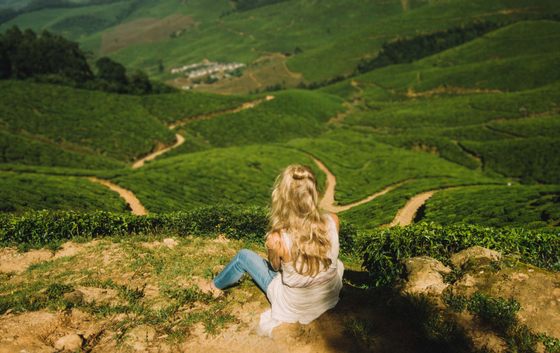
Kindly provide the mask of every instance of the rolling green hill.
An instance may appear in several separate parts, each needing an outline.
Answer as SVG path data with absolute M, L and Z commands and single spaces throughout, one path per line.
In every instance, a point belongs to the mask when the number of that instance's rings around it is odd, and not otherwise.
M 25 311 L 56 310 L 73 334 L 78 321 L 91 315 L 103 320 L 118 317 L 113 324 L 79 337 L 83 351 L 107 347 L 125 348 L 135 331 L 158 337 L 144 347 L 167 351 L 190 340 L 198 347 L 219 342 L 205 335 L 249 325 L 235 317 L 241 304 L 257 310 L 266 303 L 245 290 L 246 281 L 223 297 L 211 299 L 196 288 L 201 279 L 210 277 L 241 247 L 262 250 L 273 181 L 288 164 L 308 164 L 317 176 L 322 209 L 340 215 L 340 256 L 345 265 L 345 296 L 326 325 L 309 326 L 311 330 L 328 331 L 322 348 L 341 349 L 342 335 L 366 350 L 389 349 L 402 343 L 371 326 L 374 317 L 392 333 L 402 331 L 392 316 L 415 326 L 403 351 L 475 351 L 469 337 L 480 326 L 500 351 L 557 352 L 560 340 L 517 321 L 518 302 L 486 296 L 487 289 L 486 282 L 506 278 L 527 293 L 534 305 L 533 291 L 554 287 L 559 268 L 560 180 L 560 8 L 556 0 L 216 0 L 52 0 L 0 1 L 0 33 L 13 24 L 62 33 L 91 52 L 88 62 L 104 55 L 186 90 L 145 90 L 141 96 L 86 90 L 7 75 L 25 50 L 9 51 L 15 37 L 0 43 L 0 153 L 0 246 L 20 248 L 49 247 L 25 255 L 4 247 L 1 260 L 24 262 L 36 255 L 50 259 L 33 265 L 19 274 L 0 274 L 7 284 L 0 288 L 1 320 L 37 321 Z M 445 311 L 421 295 L 397 296 L 408 258 L 427 255 L 450 266 L 452 253 L 479 245 L 502 253 L 502 259 L 474 266 L 471 260 L 443 275 Z M 457 325 L 455 306 L 466 307 L 474 319 L 473 327 Z M 481 290 L 468 299 L 454 292 L 468 280 Z M 109 302 L 83 300 L 88 292 L 114 293 Z M 530 310 L 549 312 L 554 298 L 546 297 Z M 62 333 L 60 325 L 40 342 L 51 345 Z M 106 267 L 92 270 L 91 261 L 75 261 L 81 256 Z M 117 239 L 84 244 L 78 242 L 101 237 Z M 227 72 L 224 63 L 234 63 L 235 71 Z M 219 67 L 213 74 L 196 71 Z M 364 303 L 352 299 L 358 292 Z M 170 73 L 179 65 L 183 73 Z
M 527 18 L 541 18 L 560 13 L 554 0 L 518 0 L 514 2 L 459 0 L 435 1 L 413 0 L 370 1 L 357 3 L 346 0 L 329 0 L 314 2 L 303 0 L 285 1 L 244 11 L 234 11 L 233 5 L 226 1 L 214 1 L 211 6 L 203 0 L 183 2 L 172 0 L 154 2 L 139 0 L 128 0 L 120 2 L 70 8 L 44 9 L 23 14 L 3 24 L 0 31 L 15 24 L 37 30 L 46 29 L 61 33 L 79 41 L 87 49 L 103 55 L 108 54 L 128 66 L 143 69 L 160 78 L 171 78 L 168 69 L 206 59 L 228 62 L 238 61 L 249 64 L 272 53 L 286 53 L 285 63 L 291 71 L 303 74 L 303 80 L 309 82 L 326 80 L 336 76 L 350 74 L 361 59 L 375 56 L 382 44 L 400 37 L 417 35 L 482 20 L 498 22 Z M 282 83 L 282 77 L 271 78 L 266 84 Z M 165 73 L 158 69 L 160 62 L 166 68 Z
M 125 203 L 114 193 L 101 186 L 92 183 L 85 178 L 66 176 L 55 176 L 39 174 L 17 173 L 0 171 L 0 190 L 2 190 L 2 197 L 0 203 L 0 212 L 22 213 L 26 211 L 47 209 L 52 210 L 73 210 L 82 212 L 102 209 L 115 212 L 122 212 L 128 210 Z
M 300 152 L 280 146 L 259 145 L 242 147 L 219 148 L 201 152 L 183 155 L 152 162 L 142 169 L 115 178 L 112 180 L 134 191 L 147 208 L 154 212 L 163 212 L 171 210 L 188 210 L 205 205 L 228 204 L 265 206 L 269 201 L 271 188 L 275 178 L 285 166 L 294 163 L 302 163 L 314 166 L 309 157 Z
M 174 140 L 174 134 L 163 124 L 215 111 L 225 110 L 237 107 L 247 99 L 239 97 L 229 97 L 198 93 L 165 94 L 141 97 L 82 90 L 62 86 L 15 81 L 0 81 L 0 88 L 3 93 L 0 98 L 0 133 L 3 137 L 0 142 L 3 152 L 0 158 L 2 163 L 17 163 L 50 166 L 97 168 L 118 168 L 140 156 L 147 154 L 158 145 L 171 144 Z
M 410 198 L 424 191 L 439 190 L 424 216 L 431 220 L 459 221 L 450 215 L 457 210 L 437 202 L 439 195 L 473 194 L 468 207 L 483 203 L 480 190 L 486 190 L 497 199 L 474 214 L 484 215 L 511 202 L 523 210 L 520 218 L 537 226 L 553 226 L 559 204 L 554 196 L 541 198 L 542 205 L 533 209 L 527 200 L 549 187 L 555 190 L 560 172 L 559 119 L 560 73 L 558 69 L 560 24 L 552 20 L 519 21 L 523 18 L 541 18 L 555 14 L 550 1 L 504 3 L 460 0 L 439 2 L 411 1 L 368 2 L 349 6 L 345 0 L 330 0 L 316 4 L 293 0 L 235 12 L 228 2 L 217 2 L 206 8 L 201 0 L 179 5 L 171 0 L 154 3 L 136 1 L 30 12 L 13 20 L 53 13 L 69 20 L 94 8 L 112 13 L 109 6 L 127 7 L 118 20 L 121 26 L 74 37 L 87 44 L 95 40 L 116 59 L 133 65 L 151 67 L 153 75 L 160 59 L 165 68 L 203 59 L 250 62 L 266 54 L 268 59 L 243 71 L 262 86 L 269 75 L 278 78 L 289 69 L 305 74 L 291 80 L 321 81 L 342 74 L 354 74 L 348 79 L 317 90 L 293 89 L 267 93 L 275 98 L 266 100 L 263 95 L 225 96 L 193 92 L 139 96 L 118 95 L 29 82 L 0 81 L 4 94 L 0 99 L 2 150 L 0 167 L 5 170 L 58 175 L 98 175 L 133 191 L 150 212 L 164 212 L 225 203 L 240 205 L 266 205 L 274 176 L 287 164 L 298 162 L 313 165 L 323 183 L 325 179 L 310 157 L 320 159 L 337 178 L 335 201 L 342 205 L 358 201 L 389 186 L 397 186 L 390 192 L 341 214 L 357 228 L 368 229 L 389 223 Z M 354 70 L 360 60 L 373 57 L 383 44 L 396 38 L 417 38 L 400 50 L 412 50 L 426 34 L 476 21 L 499 21 L 491 31 L 475 39 L 412 62 L 390 65 L 356 76 Z M 127 167 L 135 159 L 173 144 L 177 132 L 186 142 L 134 171 Z M 509 212 L 496 212 L 489 225 L 518 225 Z M 162 23 L 185 26 L 162 40 Z M 511 182 L 519 192 L 519 201 L 500 189 Z M 537 214 L 545 210 L 552 221 L 539 220 Z M 52 30 L 52 20 L 35 23 Z M 168 125 L 180 120 L 185 124 L 169 130 Z M 121 39 L 128 38 L 134 44 L 122 46 Z M 139 41 L 138 35 L 150 38 L 147 42 Z M 165 52 L 166 60 L 156 57 Z

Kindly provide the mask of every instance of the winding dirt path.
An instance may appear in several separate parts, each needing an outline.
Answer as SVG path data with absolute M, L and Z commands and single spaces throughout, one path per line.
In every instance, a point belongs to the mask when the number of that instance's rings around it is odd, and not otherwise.
M 413 221 L 419 208 L 430 198 L 432 197 L 437 190 L 433 190 L 425 192 L 416 195 L 409 199 L 405 205 L 405 206 L 400 209 L 393 220 L 388 226 L 390 227 L 397 226 L 405 226 L 411 224 Z
M 206 120 L 222 114 L 234 113 L 253 108 L 265 101 L 270 101 L 276 97 L 269 95 L 264 98 L 244 103 L 242 105 L 235 108 L 200 115 L 179 120 L 167 126 L 171 130 L 184 125 L 190 122 L 198 120 Z M 175 144 L 153 152 L 133 162 L 132 167 L 133 169 L 137 169 L 143 166 L 145 162 L 153 160 L 159 156 L 170 151 L 171 150 L 177 148 L 185 142 L 185 137 L 177 133 L 175 134 L 176 140 Z
M 131 212 L 136 215 L 145 215 L 149 212 L 146 209 L 132 191 L 123 188 L 107 180 L 94 177 L 88 177 L 89 180 L 95 183 L 100 184 L 119 194 L 121 198 L 125 200 L 132 210 Z M 272 100 L 276 97 L 269 95 L 265 97 L 257 100 L 243 103 L 241 106 L 234 108 L 210 113 L 188 118 L 168 125 L 168 129 L 172 130 L 177 127 L 182 126 L 192 121 L 209 119 L 218 115 L 229 113 L 234 113 L 255 107 L 263 102 Z M 177 133 L 175 133 L 176 142 L 172 145 L 151 153 L 133 162 L 132 167 L 134 170 L 144 166 L 145 162 L 153 160 L 159 156 L 168 152 L 173 149 L 177 148 L 185 142 L 185 137 Z
M 336 178 L 324 164 L 319 160 L 313 157 L 311 157 L 317 165 L 327 176 L 326 187 L 323 197 L 320 202 L 320 207 L 325 210 L 334 213 L 342 212 L 363 204 L 371 201 L 376 198 L 389 192 L 405 183 L 403 182 L 391 185 L 378 192 L 375 193 L 361 200 L 345 205 L 335 205 L 334 194 L 335 194 Z
M 312 156 L 310 156 L 316 164 L 327 176 L 326 187 L 323 197 L 320 202 L 320 207 L 329 212 L 336 213 L 346 211 L 357 206 L 364 204 L 397 188 L 408 181 L 403 181 L 389 186 L 380 191 L 373 194 L 359 201 L 344 205 L 336 205 L 334 197 L 336 182 L 336 178 L 328 168 L 319 160 Z M 438 190 L 430 190 L 432 191 L 423 192 L 414 196 L 408 200 L 404 207 L 399 210 L 391 223 L 385 226 L 393 227 L 398 225 L 403 226 L 410 225 L 413 221 L 419 208 L 423 206 L 428 199 L 432 197 Z
M 207 120 L 219 115 L 234 113 L 253 108 L 264 102 L 272 100 L 276 97 L 272 95 L 268 95 L 264 98 L 259 99 L 243 103 L 242 105 L 235 108 L 228 109 L 200 115 L 186 118 L 175 122 L 167 126 L 170 129 L 174 129 L 178 127 L 183 126 L 193 121 L 203 120 Z
M 167 152 L 178 147 L 183 144 L 185 141 L 185 137 L 179 134 L 177 132 L 175 136 L 176 138 L 176 142 L 175 144 L 154 152 L 136 161 L 132 164 L 132 169 L 137 169 L 141 167 L 146 163 L 144 162 L 150 161 Z
M 127 202 L 131 209 L 132 214 L 139 215 L 146 215 L 148 212 L 136 196 L 132 192 L 117 185 L 107 180 L 94 177 L 88 177 L 89 180 L 95 183 L 100 184 L 119 194 L 121 198 L 122 198 Z

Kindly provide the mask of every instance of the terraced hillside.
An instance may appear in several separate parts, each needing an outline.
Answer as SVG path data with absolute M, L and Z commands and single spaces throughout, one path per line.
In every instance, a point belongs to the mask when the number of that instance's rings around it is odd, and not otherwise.
M 141 97 L 103 93 L 26 82 L 4 81 L 2 101 L 3 169 L 15 172 L 34 172 L 39 179 L 51 175 L 96 176 L 110 181 L 134 194 L 149 212 L 184 210 L 210 204 L 266 205 L 274 177 L 285 164 L 299 162 L 312 165 L 320 176 L 321 190 L 332 192 L 335 206 L 347 205 L 342 215 L 358 227 L 367 229 L 390 223 L 414 196 L 425 193 L 436 196 L 416 216 L 416 221 L 456 213 L 453 207 L 437 201 L 439 189 L 450 195 L 472 193 L 475 204 L 480 198 L 480 187 L 500 195 L 488 211 L 481 205 L 481 215 L 507 206 L 511 199 L 508 193 L 499 191 L 505 185 L 513 185 L 522 195 L 550 194 L 530 184 L 549 184 L 553 191 L 559 182 L 558 101 L 560 94 L 560 74 L 555 64 L 558 60 L 560 24 L 551 20 L 503 22 L 476 39 L 413 62 L 386 66 L 318 90 L 289 90 L 270 93 L 266 96 L 219 96 L 201 93 L 149 95 Z M 378 15 L 385 14 L 386 31 L 407 35 L 407 28 L 388 24 L 404 15 L 413 18 L 451 7 L 451 3 L 372 3 L 363 6 L 378 6 Z M 527 200 L 520 217 L 535 226 L 557 225 L 557 198 L 542 196 L 534 208 Z M 445 26 L 456 28 L 451 14 L 460 9 L 469 13 L 486 10 L 490 21 L 510 12 L 542 17 L 548 3 L 542 2 L 528 10 L 506 11 L 496 4 L 478 4 L 466 9 L 456 0 Z M 220 22 L 225 26 L 232 20 L 242 27 L 244 17 L 286 7 L 292 2 L 279 3 L 245 11 L 222 12 Z M 508 212 L 496 212 L 491 225 L 519 224 Z M 139 5 L 137 14 L 162 14 L 174 7 L 161 4 L 149 10 Z M 203 11 L 199 2 L 186 5 L 201 19 L 216 13 L 216 9 Z M 319 5 L 316 16 L 341 8 L 344 2 L 337 2 L 335 6 Z M 327 180 L 320 170 L 326 170 L 336 178 L 336 189 L 323 183 Z M 47 207 L 48 203 L 28 202 L 29 209 Z M 282 45 L 277 34 L 268 42 Z M 201 22 L 198 35 L 208 31 Z M 309 34 L 291 31 L 299 36 L 309 38 Z M 24 210 L 14 204 L 5 209 Z M 340 63 L 339 58 L 331 57 L 329 62 Z M 308 16 L 303 5 L 300 16 Z M 77 11 L 85 6 L 60 11 Z M 292 57 L 305 57 L 305 51 Z
M 205 59 L 220 62 L 240 62 L 248 66 L 241 78 L 232 78 L 210 85 L 200 85 L 203 90 L 230 92 L 236 87 L 238 92 L 248 92 L 277 85 L 293 87 L 302 82 L 321 82 L 338 76 L 351 74 L 362 59 L 374 57 L 384 43 L 406 36 L 413 36 L 480 21 L 503 22 L 521 19 L 549 17 L 559 13 L 555 0 L 502 2 L 477 0 L 454 0 L 444 1 L 406 0 L 353 2 L 346 0 L 328 0 L 315 3 L 302 0 L 282 1 L 242 11 L 236 10 L 232 1 L 214 1 L 211 6 L 203 0 L 182 2 L 171 0 L 154 2 L 141 0 L 125 0 L 117 2 L 102 3 L 81 2 L 80 6 L 59 8 L 46 8 L 24 13 L 0 25 L 0 31 L 14 24 L 39 30 L 46 29 L 61 33 L 79 41 L 86 49 L 94 51 L 98 55 L 108 55 L 129 66 L 146 70 L 154 77 L 179 80 L 180 75 L 172 75 L 170 69 L 201 62 Z M 185 84 L 180 79 L 176 85 Z
M 351 2 L 346 0 L 122 1 L 88 0 L 15 2 L 0 0 L 1 29 L 15 23 L 63 32 L 96 53 L 112 57 L 162 78 L 203 91 L 237 93 L 233 95 L 193 92 L 135 95 L 115 94 L 23 80 L 0 80 L 0 345 L 0 353 L 24 350 L 93 352 L 141 350 L 152 352 L 246 350 L 283 352 L 558 352 L 560 345 L 558 313 L 560 197 L 560 26 L 556 1 L 402 0 Z M 284 325 L 275 329 L 273 341 L 255 334 L 259 313 L 269 307 L 265 297 L 247 280 L 218 299 L 202 292 L 203 285 L 242 247 L 262 253 L 271 188 L 278 173 L 293 162 L 309 165 L 317 175 L 321 209 L 340 215 L 340 255 L 345 267 L 343 296 L 337 306 L 309 325 Z M 185 73 L 197 73 L 193 61 L 213 68 L 244 63 L 226 75 L 185 80 Z M 181 65 L 182 74 L 171 75 L 170 68 Z M 6 63 L 2 45 L 0 40 L 0 66 Z

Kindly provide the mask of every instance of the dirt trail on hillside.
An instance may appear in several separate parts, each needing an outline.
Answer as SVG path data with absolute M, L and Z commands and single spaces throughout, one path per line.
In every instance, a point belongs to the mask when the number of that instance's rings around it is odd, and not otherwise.
M 413 221 L 419 208 L 430 198 L 432 197 L 436 190 L 432 190 L 418 194 L 413 197 L 407 202 L 403 208 L 399 209 L 394 219 L 389 225 L 391 227 L 399 225 L 400 226 L 405 226 L 411 224 Z
M 146 215 L 148 212 L 139 200 L 134 194 L 134 193 L 115 184 L 107 180 L 101 179 L 94 177 L 87 177 L 91 181 L 100 184 L 119 194 L 121 198 L 122 198 L 127 202 L 131 209 L 132 214 L 139 215 Z
M 402 185 L 404 182 L 397 183 L 389 186 L 380 191 L 373 194 L 359 201 L 344 205 L 336 205 L 334 198 L 336 182 L 336 178 L 324 164 L 319 160 L 313 157 L 312 157 L 317 166 L 327 175 L 326 189 L 320 203 L 320 207 L 327 211 L 334 213 L 342 212 L 371 201 L 376 198 L 387 193 L 392 190 Z
M 171 130 L 184 125 L 190 122 L 198 120 L 206 120 L 222 114 L 234 113 L 253 108 L 265 101 L 269 101 L 275 98 L 273 96 L 268 94 L 265 98 L 243 103 L 241 106 L 234 108 L 191 117 L 169 124 L 168 127 Z M 132 167 L 134 170 L 144 166 L 145 162 L 153 160 L 159 156 L 168 152 L 182 145 L 185 141 L 185 137 L 177 133 L 175 135 L 176 141 L 173 145 L 159 149 L 133 162 Z
M 132 191 L 123 188 L 107 180 L 101 179 L 94 177 L 90 177 L 89 180 L 96 183 L 103 185 L 116 192 L 129 204 L 133 214 L 138 215 L 144 215 L 148 213 L 146 209 Z M 272 100 L 276 97 L 269 95 L 264 98 L 244 103 L 240 106 L 232 109 L 220 111 L 188 118 L 188 120 L 184 120 L 173 123 L 167 126 L 171 130 L 172 130 L 179 126 L 182 126 L 189 122 L 196 120 L 204 120 L 209 119 L 218 115 L 229 113 L 234 113 L 255 107 L 263 102 Z M 151 161 L 164 154 L 182 145 L 185 141 L 185 137 L 177 133 L 175 134 L 176 142 L 172 145 L 159 149 L 133 162 L 132 167 L 133 169 L 137 169 L 143 167 L 147 161 Z
M 132 168 L 135 169 L 142 167 L 145 163 L 145 162 L 150 161 L 167 152 L 178 147 L 184 143 L 185 142 L 185 138 L 181 135 L 177 133 L 175 136 L 176 140 L 175 144 L 154 152 L 136 161 L 132 164 Z
M 235 113 L 245 110 L 254 108 L 264 102 L 269 101 L 274 99 L 275 97 L 271 95 L 268 95 L 264 98 L 259 99 L 243 103 L 241 106 L 234 108 L 200 115 L 183 119 L 175 122 L 167 126 L 170 129 L 174 129 L 181 126 L 185 125 L 193 121 L 210 119 L 219 115 Z

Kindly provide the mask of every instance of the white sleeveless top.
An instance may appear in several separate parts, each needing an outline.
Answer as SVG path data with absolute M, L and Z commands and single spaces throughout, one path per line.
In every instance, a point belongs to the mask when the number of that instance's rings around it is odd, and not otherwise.
M 342 286 L 342 279 L 344 268 L 342 262 L 338 260 L 339 248 L 339 238 L 333 218 L 329 214 L 328 219 L 328 233 L 331 244 L 329 255 L 332 264 L 315 276 L 305 276 L 296 272 L 292 263 L 286 263 L 282 262 L 281 271 L 270 283 L 266 293 L 271 305 L 270 309 L 261 314 L 258 334 L 272 336 L 272 329 L 284 322 L 308 324 L 326 311 L 332 308 L 337 304 Z M 288 234 L 282 232 L 282 238 L 288 250 L 292 248 L 291 240 Z

